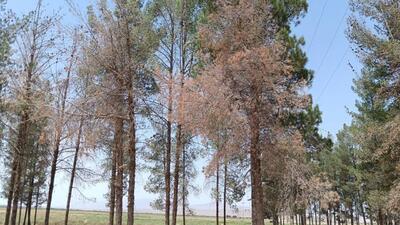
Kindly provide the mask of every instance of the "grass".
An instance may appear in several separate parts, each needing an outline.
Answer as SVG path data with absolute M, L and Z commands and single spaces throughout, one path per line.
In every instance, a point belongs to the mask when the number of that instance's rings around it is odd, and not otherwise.
M 77 211 L 75 210 L 70 212 L 69 221 L 69 225 L 108 225 L 108 213 L 99 211 Z M 164 219 L 163 215 L 159 214 L 147 214 L 142 213 L 138 214 L 135 214 L 135 225 L 164 225 Z M 199 216 L 186 216 L 186 225 L 215 225 L 215 218 L 211 217 Z M 50 225 L 63 225 L 65 212 L 64 210 L 53 209 L 51 212 L 50 221 Z M 251 225 L 250 219 L 234 218 L 230 218 L 226 220 L 228 225 Z M 37 225 L 42 225 L 44 220 L 44 215 L 45 211 L 41 208 L 38 213 Z M 3 207 L 0 211 L 0 224 L 4 221 L 5 210 Z M 178 219 L 177 224 L 182 225 L 182 221 Z M 123 221 L 126 223 L 126 215 L 125 213 Z M 222 217 L 219 222 L 222 224 Z M 23 214 L 22 219 L 23 221 Z M 33 221 L 33 215 L 32 218 Z

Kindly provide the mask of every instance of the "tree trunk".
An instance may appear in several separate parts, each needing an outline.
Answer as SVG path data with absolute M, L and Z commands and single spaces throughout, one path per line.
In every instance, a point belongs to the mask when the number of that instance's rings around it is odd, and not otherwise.
M 318 204 L 314 203 L 314 208 L 313 206 L 314 210 L 314 224 L 317 225 L 318 225 L 318 221 L 317 220 L 318 216 L 317 213 L 318 215 L 317 209 L 317 205 Z
M 379 209 L 378 212 L 377 224 L 380 225 L 384 225 L 383 218 L 383 214 L 381 209 Z
M 59 150 L 61 137 L 60 138 L 61 133 L 58 133 L 56 137 L 56 144 L 55 148 L 53 152 L 53 159 L 51 164 L 50 179 L 48 194 L 47 200 L 47 204 L 45 214 L 45 220 L 44 224 L 47 225 L 49 225 L 49 221 L 51 206 L 53 194 L 54 185 L 58 159 L 59 154 Z
M 135 188 L 136 166 L 136 131 L 135 108 L 135 103 L 133 91 L 133 84 L 131 79 L 129 79 L 128 92 L 128 97 L 129 129 L 129 150 L 128 148 L 129 158 L 128 164 L 129 170 L 129 176 L 128 199 L 128 216 L 127 225 L 134 225 L 134 214 L 135 192 Z
M 326 221 L 327 225 L 332 225 L 330 224 L 329 215 L 329 210 L 326 210 L 325 217 L 326 215 Z
M 22 209 L 23 202 L 21 198 L 19 205 L 18 218 L 18 225 L 22 224 L 21 223 L 21 219 Z
M 226 224 L 227 210 L 227 176 L 228 172 L 227 167 L 227 161 L 225 157 L 224 164 L 224 185 L 223 196 L 224 200 L 223 205 L 223 223 L 224 225 L 228 225 Z
M 21 184 L 22 162 L 22 156 L 19 156 L 17 168 L 17 175 L 15 181 L 16 181 L 12 208 L 11 215 L 11 225 L 16 225 L 17 223 L 18 204 L 21 196 Z
M 254 108 L 255 108 L 250 116 L 250 130 L 251 134 L 250 145 L 251 177 L 251 182 L 252 216 L 252 225 L 264 225 L 264 212 L 263 195 L 261 175 L 261 154 L 258 144 L 259 146 L 260 127 L 256 107 L 258 106 L 254 104 Z
M 364 207 L 362 203 L 361 204 L 360 206 L 363 219 L 363 224 L 366 225 L 367 225 L 366 219 L 366 215 Z
M 282 224 L 285 225 L 285 215 L 283 211 L 282 214 Z
M 71 201 L 72 193 L 74 182 L 76 170 L 76 166 L 77 164 L 80 147 L 81 142 L 81 138 L 83 123 L 83 118 L 80 119 L 80 120 L 76 143 L 75 148 L 75 150 L 73 162 L 71 174 L 69 187 L 67 200 L 66 211 L 65 216 L 64 225 L 68 225 L 69 213 L 70 209 L 70 205 Z
M 219 189 L 219 160 L 217 161 L 216 176 L 216 197 L 215 201 L 216 205 L 216 225 L 219 225 L 219 194 L 220 196 Z
M 351 223 L 349 224 L 354 225 L 354 213 L 353 206 L 351 206 L 350 209 L 350 214 L 351 218 L 350 219 Z
M 30 179 L 29 186 L 29 190 L 27 202 L 27 222 L 28 220 L 27 224 L 30 225 L 31 225 L 31 213 L 32 203 L 34 188 L 34 181 L 35 177 L 34 175 L 35 171 L 35 167 L 34 166 L 33 176 L 32 174 Z M 35 165 L 36 167 L 36 164 Z
M 38 185 L 37 189 L 35 206 L 34 216 L 34 220 L 33 225 L 36 225 L 37 219 L 37 214 L 39 203 L 40 188 Z
M 336 209 L 333 209 L 333 221 L 334 223 L 332 224 L 336 225 L 336 218 L 337 220 L 336 215 Z
M 186 155 L 185 148 L 183 148 L 182 157 L 182 178 L 183 176 L 182 183 L 182 194 L 183 192 L 182 201 L 182 213 L 183 225 L 186 225 Z
M 314 225 L 313 216 L 313 209 L 311 204 L 310 206 L 309 215 L 308 216 L 310 225 Z
M 124 170 L 123 169 L 124 164 L 123 160 L 124 156 L 123 145 L 123 119 L 119 118 L 116 118 L 115 125 L 115 140 L 116 162 L 116 179 L 115 186 L 116 208 L 116 224 L 118 225 L 122 225 L 123 203 L 123 174 Z
M 359 220 L 360 216 L 360 212 L 358 208 L 357 210 L 357 207 L 354 208 L 356 209 L 355 214 L 356 224 L 359 225 L 360 225 L 360 218 Z M 355 206 L 357 205 L 356 203 Z
M 116 178 L 116 161 L 117 157 L 116 150 L 114 147 L 111 151 L 112 158 L 112 162 L 110 186 L 109 206 L 109 225 L 114 225 L 115 206 L 115 196 Z M 114 137 L 114 141 L 116 140 Z
M 306 216 L 307 218 L 306 213 L 306 209 L 303 209 L 302 218 L 302 225 L 307 225 L 307 221 Z
M 275 212 L 272 217 L 273 221 L 272 220 L 273 224 L 274 225 L 279 225 L 279 218 L 277 214 Z
M 169 65 L 168 69 L 169 75 L 169 80 L 168 87 L 169 93 L 168 100 L 167 131 L 168 133 L 166 161 L 166 169 L 165 173 L 166 179 L 166 209 L 165 216 L 169 218 L 166 218 L 165 225 L 170 225 L 166 222 L 169 221 L 170 209 L 171 201 L 170 203 L 171 193 L 171 176 L 170 167 L 171 163 L 172 135 L 172 121 L 173 89 L 172 85 L 173 83 L 174 63 L 175 59 L 174 55 L 175 51 L 175 28 L 174 23 L 171 23 L 171 43 L 169 55 Z M 174 211 L 176 207 L 173 202 L 172 225 L 176 225 L 176 212 Z M 175 201 L 175 194 L 173 197 Z M 173 184 L 175 185 L 175 180 Z M 167 183 L 168 180 L 168 185 Z M 174 188 L 175 191 L 175 186 Z
M 27 224 L 26 223 L 28 209 L 26 205 L 25 210 L 23 222 L 23 225 Z
M 318 209 L 318 224 L 321 225 L 321 216 L 322 218 L 321 213 L 321 209 L 319 204 Z
M 182 126 L 178 123 L 177 130 L 177 140 L 176 149 L 175 160 L 174 177 L 174 181 L 173 200 L 172 225 L 176 225 L 177 218 L 178 200 L 179 190 L 178 192 L 179 183 L 180 163 L 180 157 L 182 150 L 183 146 L 182 139 Z
M 28 109 L 25 109 L 21 117 L 21 122 L 19 125 L 17 143 L 17 149 L 13 150 L 16 152 L 15 157 L 16 162 L 14 184 L 12 184 L 14 190 L 12 191 L 13 195 L 11 214 L 11 225 L 16 225 L 17 214 L 18 208 L 18 203 L 20 199 L 21 191 L 22 191 L 21 180 L 23 169 L 24 154 L 29 133 L 28 134 L 29 124 L 29 114 Z M 30 92 L 30 84 L 31 80 L 28 74 L 28 82 L 26 90 Z M 29 92 L 28 95 L 29 97 Z M 13 173 L 14 175 L 14 170 Z
M 170 217 L 171 195 L 171 158 L 172 136 L 172 121 L 171 123 L 172 117 L 172 93 L 172 71 L 170 71 L 170 83 L 168 84 L 168 88 L 169 92 L 168 95 L 168 99 L 167 132 L 167 146 L 166 150 L 164 166 L 165 168 L 165 201 L 165 225 L 169 225 L 170 223 Z
M 15 150 L 13 154 L 12 168 L 10 181 L 9 185 L 9 189 L 7 198 L 8 198 L 7 202 L 7 206 L 5 216 L 5 220 L 4 225 L 9 225 L 9 223 L 11 212 L 13 199 L 14 197 L 15 181 L 17 173 L 17 168 L 18 154 Z
M 56 123 L 56 127 L 55 144 L 53 154 L 53 158 L 51 166 L 49 188 L 47 202 L 45 217 L 45 225 L 49 225 L 49 219 L 53 194 L 55 178 L 56 173 L 60 147 L 63 130 L 65 115 L 65 110 L 69 87 L 71 74 L 73 65 L 75 53 L 77 49 L 77 45 L 75 41 L 72 49 L 71 58 L 67 70 L 67 77 L 65 81 L 65 86 L 63 90 L 61 102 L 60 114 Z

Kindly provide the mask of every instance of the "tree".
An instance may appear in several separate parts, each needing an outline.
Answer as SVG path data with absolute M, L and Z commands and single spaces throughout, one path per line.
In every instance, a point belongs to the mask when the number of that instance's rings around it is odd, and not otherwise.
M 67 102 L 68 98 L 69 98 L 71 74 L 76 58 L 76 54 L 77 48 L 76 43 L 74 43 L 71 50 L 69 62 L 65 68 L 65 77 L 62 77 L 60 72 L 59 77 L 54 78 L 57 81 L 61 81 L 61 85 L 57 82 L 55 82 L 55 91 L 54 95 L 55 99 L 54 106 L 55 109 L 52 116 L 53 125 L 52 130 L 54 133 L 54 138 L 52 146 L 53 150 L 51 155 L 52 157 L 51 162 L 49 187 L 47 201 L 45 216 L 45 225 L 49 224 L 50 215 L 53 193 L 55 182 L 55 178 L 57 171 L 57 165 L 59 162 L 59 158 L 62 152 L 62 143 L 68 134 L 66 134 L 65 130 L 68 123 L 68 119 L 67 115 L 69 108 Z
M 10 136 L 14 141 L 10 142 L 11 150 L 11 176 L 9 182 L 7 198 L 8 198 L 5 220 L 5 224 L 16 225 L 18 204 L 21 200 L 24 189 L 24 178 L 26 178 L 28 159 L 33 160 L 33 163 L 39 163 L 29 156 L 37 147 L 36 143 L 30 138 L 38 137 L 42 130 L 36 131 L 36 126 L 41 127 L 40 123 L 49 116 L 48 98 L 49 88 L 48 82 L 44 78 L 47 74 L 55 56 L 51 51 L 54 50 L 55 39 L 51 36 L 51 32 L 54 27 L 55 18 L 51 17 L 43 17 L 43 13 L 40 0 L 37 7 L 27 19 L 24 29 L 21 29 L 16 40 L 18 45 L 21 46 L 15 56 L 15 60 L 19 60 L 21 67 L 16 68 L 8 79 L 13 81 L 10 87 L 10 93 L 8 103 L 9 115 L 18 121 L 17 129 L 10 129 Z M 29 185 L 33 185 L 32 179 L 33 173 L 31 173 Z M 35 134 L 31 132 L 37 131 Z
M 399 162 L 399 157 L 397 149 L 398 143 L 397 133 L 398 121 L 398 102 L 399 46 L 399 17 L 400 13 L 398 1 L 359 1 L 355 0 L 350 2 L 353 13 L 349 20 L 348 37 L 355 47 L 355 51 L 364 66 L 361 72 L 361 76 L 355 81 L 354 89 L 360 99 L 356 104 L 358 111 L 352 114 L 354 123 L 357 128 L 356 142 L 360 149 L 361 170 L 364 175 L 366 198 L 369 206 L 379 224 L 385 224 L 391 216 L 390 208 L 386 207 L 387 196 L 395 191 L 398 178 L 395 167 Z M 374 26 L 370 26 L 362 21 L 369 21 Z
M 243 143 L 248 143 L 246 147 L 250 155 L 252 202 L 252 225 L 264 224 L 264 218 L 261 164 L 261 155 L 269 149 L 261 146 L 270 146 L 271 131 L 274 127 L 274 121 L 287 113 L 287 109 L 301 108 L 306 101 L 304 97 L 295 92 L 307 84 L 301 81 L 293 82 L 294 76 L 292 66 L 286 60 L 285 47 L 280 42 L 276 35 L 275 24 L 271 18 L 272 14 L 268 3 L 257 1 L 248 2 L 240 1 L 231 3 L 220 2 L 215 13 L 211 14 L 207 25 L 202 28 L 200 36 L 203 46 L 209 50 L 210 61 L 209 65 L 205 67 L 203 76 L 209 83 L 213 82 L 217 84 L 212 88 L 221 87 L 218 91 L 225 91 L 224 96 L 227 102 L 226 110 L 230 110 L 229 114 L 241 116 L 242 130 L 246 130 Z M 269 25 L 272 29 L 264 29 Z M 228 113 L 220 113 L 224 115 Z
M 156 128 L 157 136 L 162 135 L 165 140 L 164 150 L 164 153 L 160 154 L 156 153 L 152 156 L 162 156 L 163 164 L 164 181 L 159 180 L 158 173 L 153 178 L 164 184 L 164 192 L 160 195 L 164 196 L 164 200 L 157 199 L 158 205 L 162 207 L 165 211 L 164 215 L 166 225 L 170 224 L 171 205 L 172 207 L 172 225 L 176 224 L 179 200 L 181 175 L 182 171 L 182 159 L 186 146 L 191 141 L 186 137 L 190 136 L 183 130 L 182 117 L 184 116 L 183 112 L 182 93 L 186 80 L 193 76 L 192 71 L 196 60 L 195 59 L 197 22 L 202 11 L 202 6 L 200 1 L 196 0 L 172 1 L 161 1 L 158 0 L 150 2 L 149 9 L 156 21 L 154 24 L 155 28 L 160 30 L 161 34 L 159 48 L 155 55 L 156 61 L 156 79 L 159 89 L 159 93 L 153 106 L 153 126 Z M 155 181 L 152 179 L 148 184 L 149 189 Z M 171 165 L 174 164 L 173 172 L 171 174 Z
M 153 93 L 155 86 L 154 79 L 146 66 L 147 62 L 157 46 L 157 42 L 153 39 L 154 31 L 151 26 L 151 18 L 146 17 L 146 12 L 142 9 L 142 1 L 134 1 L 116 0 L 113 7 L 109 7 L 105 1 L 99 1 L 98 11 L 89 6 L 88 15 L 88 31 L 86 36 L 88 43 L 84 48 L 87 70 L 97 79 L 98 83 L 93 84 L 93 92 L 87 94 L 96 96 L 99 102 L 95 116 L 99 118 L 107 118 L 114 126 L 114 135 L 112 155 L 112 167 L 110 197 L 110 225 L 114 220 L 114 206 L 116 211 L 116 221 L 118 225 L 122 224 L 124 181 L 124 168 L 127 167 L 128 180 L 128 224 L 132 225 L 134 221 L 134 199 L 136 164 L 136 147 L 137 114 L 141 112 L 140 100 Z M 129 146 L 127 157 L 124 151 L 124 145 Z M 128 129 L 123 129 L 126 122 Z M 128 159 L 125 167 L 124 158 Z M 110 87 L 110 89 L 102 87 Z

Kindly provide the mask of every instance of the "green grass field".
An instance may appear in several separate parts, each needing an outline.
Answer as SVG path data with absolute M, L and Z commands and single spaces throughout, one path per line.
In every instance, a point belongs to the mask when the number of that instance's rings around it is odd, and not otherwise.
M 69 225 L 108 225 L 108 212 L 88 211 L 71 211 L 69 216 L 70 220 Z M 135 214 L 135 225 L 163 225 L 163 215 L 157 214 L 140 214 Z M 186 223 L 188 225 L 215 225 L 215 218 L 210 217 L 196 216 L 187 216 Z M 64 210 L 55 210 L 55 209 L 51 211 L 50 225 L 63 225 L 65 212 Z M 251 225 L 250 219 L 229 218 L 227 221 L 227 225 Z M 37 224 L 39 225 L 43 224 L 44 219 L 44 210 L 39 210 L 38 215 Z M 0 211 L 0 222 L 1 224 L 4 220 L 5 209 L 3 207 Z M 181 225 L 183 221 L 179 220 L 177 224 Z M 124 221 L 126 221 L 126 215 L 124 215 Z M 219 222 L 222 224 L 222 217 Z M 22 214 L 22 221 L 23 219 L 23 212 Z

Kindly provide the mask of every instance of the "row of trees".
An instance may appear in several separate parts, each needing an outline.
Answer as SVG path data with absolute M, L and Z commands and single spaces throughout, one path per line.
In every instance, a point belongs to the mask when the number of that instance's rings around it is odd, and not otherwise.
M 399 53 L 400 1 L 383 0 L 373 1 L 352 0 L 348 2 L 353 13 L 348 20 L 347 36 L 353 48 L 363 67 L 354 82 L 353 88 L 358 97 L 356 104 L 357 111 L 350 113 L 353 119 L 350 125 L 344 125 L 341 131 L 337 134 L 336 143 L 332 143 L 331 138 L 323 138 L 318 133 L 317 127 L 320 122 L 320 113 L 318 108 L 308 108 L 307 113 L 303 113 L 295 122 L 306 121 L 298 124 L 306 147 L 306 159 L 307 169 L 310 174 L 306 191 L 308 196 L 302 208 L 296 208 L 300 214 L 300 222 L 307 219 L 309 224 L 363 224 L 399 224 L 399 185 L 398 112 L 399 106 L 398 97 Z M 272 194 L 267 198 L 267 212 L 277 206 L 277 210 L 281 215 L 281 223 L 285 219 L 284 214 L 291 224 L 298 223 L 297 216 L 292 217 L 292 211 L 284 207 L 286 200 L 281 197 L 274 198 L 281 190 L 275 190 L 273 184 L 266 186 Z M 282 188 L 285 184 L 279 183 L 276 187 Z M 283 195 L 293 191 L 282 190 Z M 282 179 L 282 174 L 277 178 Z
M 110 225 L 123 223 L 124 198 L 127 198 L 127 225 L 134 224 L 136 174 L 140 170 L 149 174 L 144 190 L 158 195 L 151 206 L 164 212 L 166 225 L 176 225 L 180 208 L 184 225 L 186 214 L 192 213 L 187 196 L 199 190 L 191 181 L 198 175 L 195 165 L 197 158 L 211 157 L 204 171 L 207 178 L 214 181 L 213 195 L 216 205 L 216 223 L 219 224 L 219 202 L 223 202 L 223 224 L 226 224 L 228 205 L 232 208 L 245 197 L 247 190 L 251 191 L 252 225 L 264 225 L 264 218 L 270 218 L 274 224 L 338 224 L 359 222 L 360 216 L 364 223 L 377 221 L 379 225 L 398 224 L 399 194 L 398 178 L 397 117 L 398 34 L 400 8 L 398 1 L 350 1 L 355 15 L 350 18 L 348 37 L 353 41 L 365 67 L 354 88 L 360 97 L 353 123 L 338 134 L 337 144 L 319 134 L 318 126 L 321 122 L 321 113 L 305 90 L 312 83 L 313 73 L 305 67 L 308 59 L 302 49 L 304 40 L 293 35 L 291 29 L 307 11 L 307 0 L 250 0 L 218 1 L 196 0 L 115 0 L 111 2 L 100 0 L 83 14 L 72 0 L 67 2 L 80 25 L 76 28 L 67 27 L 59 15 L 45 15 L 41 0 L 31 13 L 20 19 L 4 9 L 4 1 L 0 1 L 0 48 L 2 157 L 5 167 L 3 195 L 8 199 L 4 225 L 36 224 L 37 208 L 46 204 L 45 225 L 50 224 L 50 214 L 56 176 L 61 170 L 70 173 L 70 180 L 65 219 L 67 225 L 72 196 L 77 181 L 86 182 L 109 181 L 108 204 Z M 360 17 L 376 23 L 375 32 L 362 22 Z M 101 162 L 90 168 L 90 161 Z
M 344 126 L 337 136 L 337 142 L 331 150 L 320 153 L 321 171 L 326 173 L 333 184 L 332 188 L 338 193 L 341 200 L 330 209 L 338 215 L 341 221 L 350 219 L 351 224 L 358 223 L 361 217 L 363 224 L 376 222 L 380 225 L 387 224 L 399 224 L 399 202 L 399 171 L 398 126 L 398 105 L 399 63 L 398 56 L 400 52 L 399 45 L 400 5 L 398 1 L 363 1 L 353 0 L 349 3 L 354 14 L 349 18 L 347 35 L 349 40 L 354 45 L 354 50 L 363 65 L 361 72 L 355 80 L 353 88 L 359 98 L 356 104 L 357 111 L 351 113 L 353 119 L 351 124 Z

